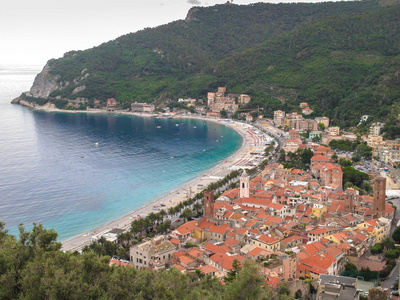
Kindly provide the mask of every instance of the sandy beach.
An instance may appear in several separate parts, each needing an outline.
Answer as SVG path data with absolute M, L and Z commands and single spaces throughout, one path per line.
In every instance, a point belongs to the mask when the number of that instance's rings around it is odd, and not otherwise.
M 251 168 L 262 160 L 262 156 L 263 150 L 272 139 L 264 135 L 256 128 L 250 125 L 229 120 L 221 120 L 213 119 L 192 115 L 178 115 L 173 118 L 178 119 L 189 118 L 213 122 L 227 126 L 239 133 L 242 137 L 243 141 L 241 148 L 232 155 L 214 167 L 195 179 L 133 211 L 119 218 L 108 223 L 74 237 L 63 242 L 62 250 L 67 251 L 79 251 L 86 245 L 90 245 L 92 237 L 103 234 L 114 228 L 118 228 L 128 230 L 132 221 L 139 216 L 143 217 L 152 212 L 156 213 L 160 210 L 155 210 L 154 207 L 159 207 L 163 203 L 162 209 L 167 210 L 183 201 L 187 200 L 189 195 L 193 196 L 201 191 L 211 183 L 223 178 L 233 170 Z M 106 113 L 113 114 L 134 115 L 142 117 L 153 117 L 156 115 L 145 113 L 118 111 L 92 110 L 84 111 L 78 111 L 60 110 L 49 105 L 45 105 L 40 107 L 34 107 L 25 105 L 35 109 L 51 112 L 86 113 Z

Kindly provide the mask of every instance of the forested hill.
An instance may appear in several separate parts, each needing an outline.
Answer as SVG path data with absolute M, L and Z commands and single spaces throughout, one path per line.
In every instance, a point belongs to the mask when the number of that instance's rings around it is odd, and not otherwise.
M 357 125 L 360 119 L 360 115 L 367 114 L 376 119 L 396 119 L 399 113 L 400 97 L 400 5 L 365 14 L 353 16 L 339 16 L 315 23 L 284 34 L 260 46 L 238 55 L 234 55 L 218 64 L 214 71 L 215 78 L 224 78 L 231 88 L 238 90 L 247 90 L 248 93 L 257 95 L 254 106 L 268 103 L 267 107 L 271 109 L 283 108 L 288 110 L 297 108 L 300 102 L 308 102 L 318 115 L 326 115 L 334 119 L 335 123 L 342 127 Z
M 31 95 L 40 98 L 54 98 L 75 99 L 80 98 L 104 100 L 112 96 L 127 107 L 131 101 L 155 102 L 182 97 L 205 97 L 207 91 L 214 90 L 221 85 L 227 85 L 230 92 L 250 93 L 254 100 L 253 104 L 261 104 L 268 109 L 289 107 L 302 100 L 309 101 L 318 108 L 329 108 L 329 115 L 345 119 L 349 115 L 335 116 L 334 106 L 346 101 L 351 93 L 355 94 L 363 84 L 368 84 L 362 77 L 384 64 L 389 53 L 382 53 L 385 43 L 394 40 L 399 21 L 392 22 L 393 27 L 387 33 L 383 32 L 389 23 L 382 15 L 396 13 L 396 7 L 386 8 L 376 0 L 361 1 L 330 2 L 314 4 L 271 4 L 261 3 L 243 6 L 229 4 L 204 8 L 197 7 L 190 10 L 186 19 L 151 29 L 147 29 L 126 35 L 86 51 L 70 51 L 63 58 L 49 61 L 45 69 L 37 78 L 31 90 Z M 365 57 L 359 57 L 360 45 L 369 49 Z M 353 35 L 359 35 L 363 43 L 352 44 Z M 395 59 L 395 45 L 390 57 Z M 390 0 L 390 4 L 395 6 L 398 0 Z M 364 30 L 359 30 L 364 24 L 368 25 Z M 346 91 L 337 90 L 345 85 Z M 356 74 L 356 79 L 346 80 Z M 360 67 L 353 69 L 355 63 Z M 331 53 L 332 46 L 336 50 Z

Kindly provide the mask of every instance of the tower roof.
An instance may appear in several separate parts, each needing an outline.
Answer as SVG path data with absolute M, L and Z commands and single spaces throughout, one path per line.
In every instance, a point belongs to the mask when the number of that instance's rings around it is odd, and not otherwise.
M 242 177 L 248 177 L 249 176 L 246 171 L 247 170 L 244 170 L 241 176 Z

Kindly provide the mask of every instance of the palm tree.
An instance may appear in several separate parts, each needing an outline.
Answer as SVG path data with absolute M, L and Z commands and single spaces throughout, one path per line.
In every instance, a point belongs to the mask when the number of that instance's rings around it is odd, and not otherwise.
M 150 222 L 151 224 L 152 229 L 153 227 L 154 229 L 154 224 L 155 222 L 158 218 L 156 214 L 152 212 L 146 217 Z
M 196 215 L 198 215 L 202 208 L 202 204 L 198 202 L 197 202 L 193 205 L 193 209 L 196 211 Z
M 175 207 L 171 207 L 168 209 L 168 213 L 171 217 L 175 215 Z
M 186 208 L 182 213 L 180 216 L 181 218 L 185 218 L 186 222 L 187 221 L 193 216 L 193 213 L 191 209 L 190 208 Z
M 395 244 L 394 240 L 390 237 L 385 237 L 387 238 L 383 239 L 382 244 L 383 248 L 387 250 L 390 250 L 395 248 Z
M 164 222 L 164 217 L 167 216 L 167 212 L 163 209 L 159 212 L 159 216 L 161 217 L 162 222 Z

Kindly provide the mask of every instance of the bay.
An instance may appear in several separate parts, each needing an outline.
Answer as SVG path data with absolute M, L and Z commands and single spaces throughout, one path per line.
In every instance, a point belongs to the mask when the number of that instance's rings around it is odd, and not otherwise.
M 33 222 L 41 223 L 47 228 L 55 228 L 61 241 L 99 226 L 130 212 L 195 178 L 236 152 L 241 147 L 242 139 L 238 133 L 223 125 L 196 119 L 152 119 L 125 115 L 48 112 L 35 111 L 16 105 L 9 104 L 11 100 L 30 88 L 36 74 L 40 71 L 37 67 L 11 68 L 0 67 L 0 220 L 4 222 L 12 234 L 18 234 L 17 225 L 23 222 L 29 230 Z

